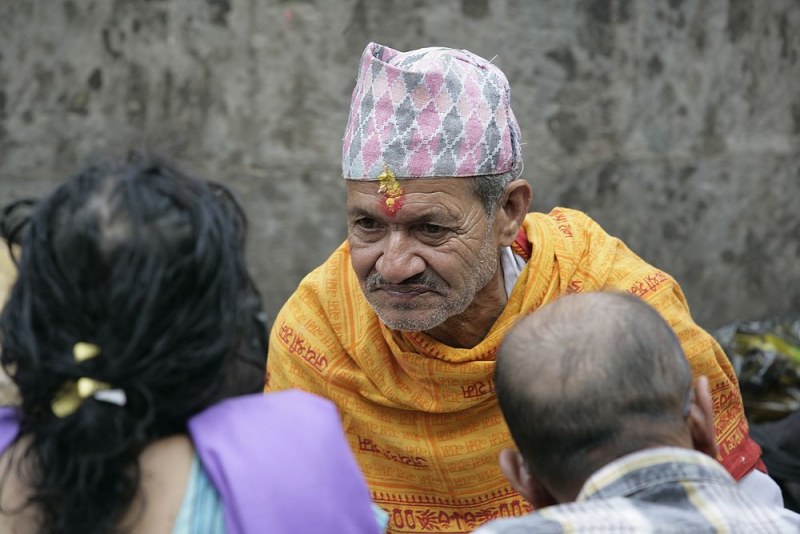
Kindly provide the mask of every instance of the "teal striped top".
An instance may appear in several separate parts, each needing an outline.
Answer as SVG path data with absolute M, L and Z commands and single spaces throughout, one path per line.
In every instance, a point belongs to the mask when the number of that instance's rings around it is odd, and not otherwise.
M 171 534 L 225 534 L 226 530 L 222 503 L 218 493 L 205 472 L 196 453 L 193 458 L 185 494 Z

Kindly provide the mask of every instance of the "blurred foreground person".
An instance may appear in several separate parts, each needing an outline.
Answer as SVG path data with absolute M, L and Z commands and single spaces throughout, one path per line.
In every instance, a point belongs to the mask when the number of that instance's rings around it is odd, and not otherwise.
M 499 403 L 519 452 L 505 449 L 500 456 L 501 469 L 512 484 L 538 511 L 530 516 L 492 522 L 475 532 L 481 534 L 625 532 L 690 533 L 800 533 L 800 516 L 788 510 L 755 502 L 718 463 L 711 396 L 705 376 L 692 383 L 692 374 L 677 337 L 657 312 L 635 297 L 620 294 L 596 293 L 563 297 L 518 323 L 505 340 L 498 355 L 496 380 Z
M 365 485 L 347 446 L 334 405 L 299 391 L 262 396 L 266 344 L 259 297 L 247 272 L 244 253 L 245 217 L 236 201 L 224 187 L 193 179 L 162 163 L 143 159 L 120 167 L 93 167 L 66 181 L 33 209 L 22 230 L 18 277 L 0 320 L 3 366 L 19 388 L 21 407 L 0 409 L 0 532 L 69 534 L 140 533 L 378 532 Z

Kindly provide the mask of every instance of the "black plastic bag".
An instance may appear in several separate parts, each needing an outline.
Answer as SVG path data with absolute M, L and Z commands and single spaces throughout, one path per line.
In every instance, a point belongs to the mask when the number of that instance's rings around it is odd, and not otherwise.
M 715 334 L 731 362 L 739 381 L 746 414 L 751 424 L 750 435 L 763 449 L 762 459 L 772 477 L 781 487 L 785 507 L 800 513 L 800 317 L 736 323 L 721 328 Z
M 787 318 L 744 322 L 730 324 L 716 331 L 715 336 L 722 346 L 731 362 L 738 378 L 746 413 L 752 424 L 780 419 L 792 413 L 800 410 L 800 316 Z

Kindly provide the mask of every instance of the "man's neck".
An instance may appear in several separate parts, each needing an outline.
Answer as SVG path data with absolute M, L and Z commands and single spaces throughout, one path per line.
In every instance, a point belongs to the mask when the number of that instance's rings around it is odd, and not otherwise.
M 576 481 L 571 484 L 561 481 L 561 487 L 551 493 L 559 503 L 566 503 L 575 501 L 586 483 L 596 473 L 607 465 L 617 461 L 628 455 L 651 449 L 657 449 L 663 447 L 670 447 L 695 450 L 690 437 L 686 431 L 667 430 L 658 434 L 660 435 L 650 443 L 644 444 L 632 450 L 611 448 L 601 449 L 584 458 L 584 472 L 582 476 L 576 477 Z
M 482 342 L 504 310 L 507 300 L 502 267 L 498 261 L 498 266 L 494 276 L 490 280 L 476 295 L 469 307 L 462 313 L 451 317 L 438 326 L 426 332 L 429 335 L 441 343 L 454 348 L 472 348 Z

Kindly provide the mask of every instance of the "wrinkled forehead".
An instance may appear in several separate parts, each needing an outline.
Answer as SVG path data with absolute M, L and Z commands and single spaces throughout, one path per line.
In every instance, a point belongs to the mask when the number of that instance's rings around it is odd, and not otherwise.
M 396 181 L 400 194 L 395 198 L 401 200 L 403 205 L 392 214 L 387 213 L 386 200 L 393 197 L 388 195 L 385 187 L 378 181 L 364 181 L 350 180 L 346 181 L 348 193 L 347 206 L 349 216 L 355 213 L 368 213 L 388 215 L 405 218 L 410 217 L 437 214 L 456 218 L 462 214 L 478 210 L 483 213 L 480 201 L 469 178 L 432 178 L 424 180 L 414 179 L 401 179 Z

